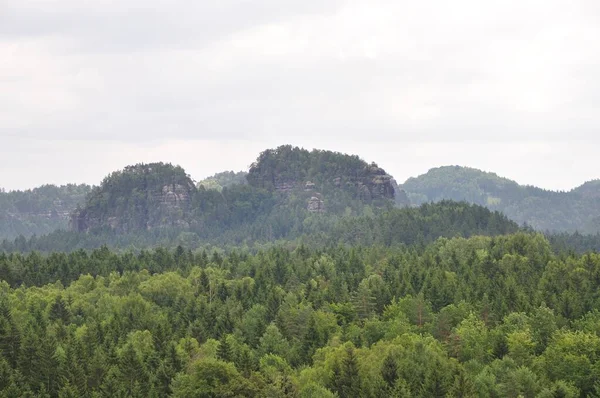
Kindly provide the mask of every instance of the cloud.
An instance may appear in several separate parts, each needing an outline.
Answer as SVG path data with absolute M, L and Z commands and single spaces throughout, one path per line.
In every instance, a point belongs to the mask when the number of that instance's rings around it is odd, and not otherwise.
M 199 142 L 228 143 L 302 143 L 310 147 L 343 147 L 355 154 L 374 144 L 380 153 L 405 153 L 403 148 L 464 147 L 490 150 L 496 142 L 507 151 L 532 142 L 547 142 L 559 151 L 556 156 L 568 159 L 564 143 L 578 141 L 578 147 L 600 145 L 598 108 L 600 87 L 600 7 L 593 0 L 510 0 L 490 3 L 473 0 L 404 2 L 388 0 L 285 1 L 273 0 L 200 2 L 156 0 L 94 0 L 5 0 L 0 10 L 0 137 L 4 142 L 19 140 L 49 148 L 53 139 L 71 143 L 67 150 L 83 154 L 90 144 L 97 148 L 139 148 L 143 151 L 185 142 L 196 148 Z M 465 164 L 477 163 L 477 154 L 461 151 Z M 519 176 L 528 161 L 523 156 L 510 175 Z M 0 159 L 7 159 L 8 146 L 2 144 Z M 429 157 L 429 168 L 441 164 Z M 6 160 L 0 160 L 0 167 L 7 167 Z M 256 150 L 243 158 L 254 158 Z

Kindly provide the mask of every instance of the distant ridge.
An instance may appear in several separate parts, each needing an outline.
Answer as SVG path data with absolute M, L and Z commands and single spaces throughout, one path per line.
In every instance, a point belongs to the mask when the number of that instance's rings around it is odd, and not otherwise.
M 592 234 L 600 232 L 600 179 L 589 181 L 567 192 L 557 192 L 520 184 L 491 172 L 460 166 L 437 167 L 400 185 L 375 163 L 368 163 L 356 156 L 331 151 L 311 150 L 285 145 L 263 151 L 249 170 L 236 172 L 230 171 L 218 173 L 195 184 L 181 167 L 156 163 L 152 171 L 152 165 L 135 165 L 113 173 L 98 187 L 72 184 L 60 187 L 48 185 L 25 191 L 0 192 L 0 240 L 46 234 L 59 229 L 89 230 L 108 227 L 118 232 L 127 232 L 158 227 L 189 227 L 253 222 L 256 217 L 274 217 L 275 212 L 304 211 L 333 214 L 361 214 L 365 206 L 387 206 L 394 203 L 399 207 L 412 206 L 445 200 L 464 201 L 501 212 L 513 220 L 541 231 Z M 147 167 L 152 178 L 145 180 L 140 178 L 144 173 L 134 173 L 136 168 Z M 136 183 L 152 185 L 145 188 Z
M 559 192 L 546 190 L 532 186 L 523 186 L 512 180 L 501 177 L 494 173 L 486 172 L 473 168 L 457 166 L 445 166 L 432 169 L 420 176 L 408 179 L 401 187 L 407 194 L 412 205 L 445 200 L 465 201 L 500 211 L 520 224 L 527 224 L 537 230 L 555 232 L 567 232 L 596 233 L 600 231 L 600 180 L 590 181 L 568 192 Z

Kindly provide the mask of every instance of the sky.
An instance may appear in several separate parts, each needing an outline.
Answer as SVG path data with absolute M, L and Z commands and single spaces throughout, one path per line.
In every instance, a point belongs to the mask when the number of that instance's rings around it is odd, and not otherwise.
M 600 2 L 596 0 L 418 0 L 33 0 L 0 0 L 0 186 L 8 190 L 30 188 L 46 183 L 98 183 L 110 172 L 138 162 L 162 161 L 181 165 L 196 181 L 223 170 L 246 170 L 262 150 L 286 144 L 357 154 L 369 162 L 375 161 L 400 182 L 442 165 L 462 165 L 492 171 L 521 183 L 557 190 L 568 190 L 600 175 Z

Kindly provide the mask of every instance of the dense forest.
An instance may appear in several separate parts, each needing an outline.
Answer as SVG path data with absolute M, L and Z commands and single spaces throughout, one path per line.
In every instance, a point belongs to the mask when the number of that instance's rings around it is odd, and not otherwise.
M 267 217 L 252 217 L 250 222 L 232 221 L 225 223 L 205 218 L 204 228 L 196 233 L 179 227 L 144 230 L 138 232 L 122 233 L 109 229 L 98 230 L 93 233 L 86 233 L 59 231 L 43 236 L 26 239 L 22 237 L 11 241 L 6 240 L 0 244 L 0 249 L 9 252 L 39 251 L 43 252 L 62 251 L 69 252 L 81 249 L 94 249 L 108 244 L 111 248 L 137 250 L 154 246 L 171 247 L 181 246 L 187 249 L 195 249 L 215 247 L 245 247 L 253 250 L 280 242 L 308 243 L 313 247 L 322 247 L 336 245 L 376 245 L 391 246 L 428 244 L 440 237 L 468 237 L 474 235 L 485 235 L 492 236 L 516 232 L 520 230 L 519 226 L 501 214 L 481 206 L 447 201 L 425 205 L 416 208 L 389 208 L 379 209 L 365 206 L 360 215 L 347 214 L 338 216 L 313 213 L 303 210 L 291 213 L 285 208 L 276 209 Z M 245 213 L 249 207 L 243 204 L 233 212 L 249 218 L 251 214 Z M 256 206 L 264 205 L 265 198 L 257 197 Z M 236 201 L 229 201 L 231 205 L 236 206 Z
M 278 246 L 251 254 L 244 250 L 217 252 L 157 249 L 118 254 L 105 247 L 91 252 L 55 253 L 44 257 L 37 254 L 0 254 L 0 394 L 9 397 L 45 396 L 216 397 L 237 396 L 258 397 L 585 397 L 600 394 L 600 295 L 600 255 L 553 254 L 549 242 L 540 234 L 518 233 L 499 237 L 441 238 L 428 245 L 390 248 L 379 245 L 312 249 L 303 244 L 294 247 Z
M 597 234 L 600 230 L 600 181 L 591 181 L 568 192 L 558 192 L 545 190 L 530 186 L 522 186 L 513 181 L 500 177 L 493 173 L 489 173 L 467 167 L 452 166 L 432 169 L 427 173 L 418 177 L 409 179 L 400 187 L 406 191 L 411 203 L 416 205 L 432 201 L 446 200 L 465 201 L 488 207 L 502 212 L 520 224 L 527 224 L 540 231 Z

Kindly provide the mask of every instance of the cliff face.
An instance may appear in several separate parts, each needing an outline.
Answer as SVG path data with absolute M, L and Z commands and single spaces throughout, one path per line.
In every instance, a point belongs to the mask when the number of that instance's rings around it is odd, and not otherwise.
M 393 178 L 382 169 L 373 163 L 371 165 L 367 166 L 365 174 L 367 175 L 358 181 L 356 185 L 360 188 L 365 187 L 364 192 L 368 193 L 367 200 L 380 199 L 395 199 L 395 190 L 393 184 Z
M 98 228 L 109 228 L 119 232 L 127 232 L 140 229 L 146 230 L 168 226 L 176 226 L 185 227 L 189 226 L 188 215 L 191 203 L 191 199 L 196 189 L 192 181 L 181 168 L 160 163 L 131 166 L 122 171 L 114 173 L 105 179 L 101 185 L 93 190 L 88 197 L 84 206 L 72 213 L 71 220 L 71 229 L 78 231 L 87 231 Z

